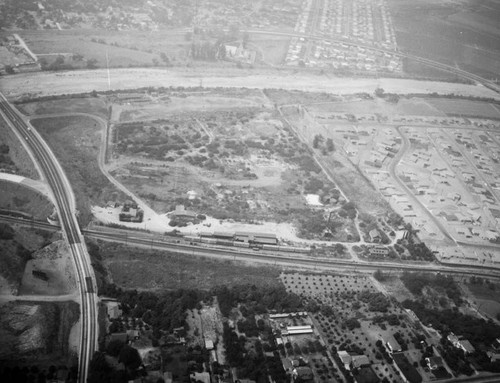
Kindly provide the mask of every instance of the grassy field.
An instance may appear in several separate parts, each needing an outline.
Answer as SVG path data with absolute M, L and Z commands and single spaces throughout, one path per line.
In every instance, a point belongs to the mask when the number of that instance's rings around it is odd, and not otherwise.
M 54 114 L 85 113 L 92 114 L 106 119 L 108 115 L 108 109 L 105 102 L 102 98 L 84 97 L 80 98 L 62 98 L 54 100 L 42 101 L 37 101 L 19 104 L 17 106 L 22 113 L 29 116 L 38 115 Z
M 500 111 L 496 107 L 489 103 L 464 100 L 436 99 L 427 99 L 426 101 L 434 107 L 451 116 L 479 117 L 486 118 L 500 119 Z
M 255 48 L 262 56 L 264 63 L 274 65 L 279 65 L 283 62 L 287 52 L 290 40 L 291 39 L 287 37 L 256 34 L 250 35 L 249 48 Z
M 7 166 L 0 165 L 5 169 L 9 168 L 9 169 L 17 174 L 25 176 L 30 178 L 37 179 L 39 178 L 38 174 L 31 159 L 16 135 L 12 132 L 11 128 L 7 125 L 3 119 L 0 119 L 0 144 L 8 146 L 9 149 L 6 155 L 9 165 Z
M 46 197 L 39 193 L 20 184 L 4 181 L 0 181 L 0 189 L 3 191 L 0 194 L 0 208 L 3 209 L 23 212 L 32 216 L 37 220 L 45 220 L 52 212 L 54 208 L 52 204 Z
M 131 248 L 123 245 L 100 242 L 101 252 L 104 264 L 107 268 L 114 283 L 123 288 L 147 290 L 180 289 L 202 289 L 207 290 L 212 287 L 224 285 L 229 286 L 245 284 L 266 285 L 279 285 L 278 277 L 280 272 L 277 268 L 269 267 L 248 266 L 244 264 L 230 261 L 221 261 L 212 259 L 137 248 Z
M 33 52 L 38 55 L 40 54 L 50 62 L 51 58 L 60 54 L 78 54 L 83 56 L 86 60 L 93 59 L 97 60 L 96 65 L 100 67 L 106 67 L 106 53 L 108 54 L 109 64 L 112 67 L 122 67 L 152 65 L 154 59 L 160 61 L 159 54 L 146 52 L 152 50 L 151 41 L 156 39 L 151 39 L 147 32 L 115 32 L 101 31 L 97 34 L 91 30 L 81 30 L 66 30 L 62 31 L 54 30 L 20 31 L 19 33 Z M 92 41 L 92 39 L 105 41 L 107 44 Z M 119 41 L 121 46 L 110 45 Z
M 102 127 L 92 119 L 84 116 L 62 117 L 36 119 L 32 122 L 49 144 L 62 165 L 67 175 L 75 193 L 77 206 L 80 214 L 79 218 L 80 222 L 84 226 L 92 220 L 91 205 L 103 205 L 110 200 L 123 202 L 125 198 L 108 180 L 102 173 L 98 166 L 98 158 L 101 142 Z

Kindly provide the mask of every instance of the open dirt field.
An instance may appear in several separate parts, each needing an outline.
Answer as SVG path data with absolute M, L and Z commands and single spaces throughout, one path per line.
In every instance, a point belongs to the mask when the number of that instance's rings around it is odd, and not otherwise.
M 201 79 L 204 87 L 243 87 L 264 89 L 271 88 L 325 92 L 336 94 L 351 94 L 364 92 L 373 93 L 377 87 L 382 87 L 386 92 L 403 94 L 414 93 L 423 93 L 456 94 L 500 99 L 500 95 L 484 87 L 463 84 L 399 79 L 386 79 L 334 78 L 317 75 L 295 74 L 285 71 L 272 71 L 255 73 L 251 70 L 241 70 L 229 68 L 220 69 L 176 68 L 174 69 L 114 69 L 110 71 L 111 89 L 131 89 L 150 86 L 157 87 L 199 87 Z M 108 90 L 108 78 L 106 70 L 93 70 L 50 73 L 29 73 L 18 75 L 6 76 L 0 85 L 0 90 L 8 97 L 13 99 L 26 95 L 40 96 L 44 95 L 65 94 Z
M 63 295 L 70 294 L 76 291 L 76 284 L 74 266 L 67 244 L 62 241 L 57 241 L 36 252 L 32 255 L 33 259 L 27 262 L 19 292 L 20 294 L 37 295 Z M 47 277 L 47 281 L 33 276 L 33 271 L 41 272 Z
M 40 249 L 50 241 L 59 239 L 59 234 L 39 230 L 29 229 L 15 225 L 9 225 L 1 224 L 4 238 L 0 240 L 0 294 L 4 294 L 9 295 L 18 293 L 20 287 L 26 264 L 31 258 L 31 253 Z M 5 235 L 9 232 L 13 234 L 10 239 Z

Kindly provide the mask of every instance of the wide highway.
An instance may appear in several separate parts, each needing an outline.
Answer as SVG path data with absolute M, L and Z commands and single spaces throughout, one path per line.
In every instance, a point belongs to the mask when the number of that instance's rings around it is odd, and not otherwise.
M 41 175 L 47 182 L 53 195 L 61 226 L 69 245 L 74 263 L 79 288 L 81 313 L 80 317 L 81 333 L 79 352 L 79 382 L 83 383 L 87 381 L 89 363 L 97 347 L 97 299 L 95 278 L 83 237 L 80 231 L 75 213 L 75 203 L 71 187 L 58 161 L 48 146 L 36 131 L 17 111 L 0 92 L 0 114 L 3 118 L 19 137 L 34 159 L 42 173 Z

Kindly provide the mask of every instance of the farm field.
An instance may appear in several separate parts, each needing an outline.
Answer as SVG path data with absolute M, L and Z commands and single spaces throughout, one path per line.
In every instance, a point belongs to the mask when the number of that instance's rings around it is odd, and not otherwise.
M 500 72 L 500 52 L 498 41 L 500 34 L 498 23 L 500 12 L 499 4 L 494 1 L 488 1 L 476 6 L 471 3 L 455 2 L 442 2 L 438 3 L 426 0 L 412 1 L 400 1 L 388 0 L 387 3 L 393 17 L 396 39 L 400 48 L 413 54 L 457 66 L 487 78 L 496 78 Z
M 424 352 L 419 348 L 414 346 L 418 343 L 416 339 L 421 336 L 419 328 L 408 319 L 404 310 L 397 304 L 391 303 L 388 297 L 379 292 L 369 277 L 357 275 L 333 275 L 286 273 L 281 275 L 281 279 L 289 291 L 300 295 L 307 302 L 306 306 L 311 313 L 315 327 L 317 327 L 323 341 L 331 352 L 339 370 L 337 376 L 347 372 L 338 353 L 345 350 L 351 355 L 363 355 L 367 358 L 363 365 L 369 375 L 374 374 L 379 380 L 386 379 L 399 382 L 400 378 L 395 365 L 386 361 L 390 358 L 384 344 L 391 338 L 397 338 L 398 342 L 403 348 L 397 354 L 412 361 L 420 361 Z M 432 379 L 432 375 L 425 371 L 422 367 L 418 367 L 418 374 L 428 379 Z

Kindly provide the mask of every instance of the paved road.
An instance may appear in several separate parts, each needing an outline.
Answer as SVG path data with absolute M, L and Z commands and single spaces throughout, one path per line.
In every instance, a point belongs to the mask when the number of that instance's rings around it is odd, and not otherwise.
M 83 383 L 87 381 L 89 363 L 97 347 L 97 297 L 95 293 L 95 278 L 88 253 L 75 215 L 75 202 L 71 187 L 59 163 L 48 146 L 34 129 L 13 106 L 9 104 L 5 97 L 0 92 L 0 114 L 18 136 L 31 153 L 43 175 L 50 187 L 53 195 L 61 224 L 73 258 L 79 288 L 81 311 L 81 335 L 79 351 L 79 382 Z

